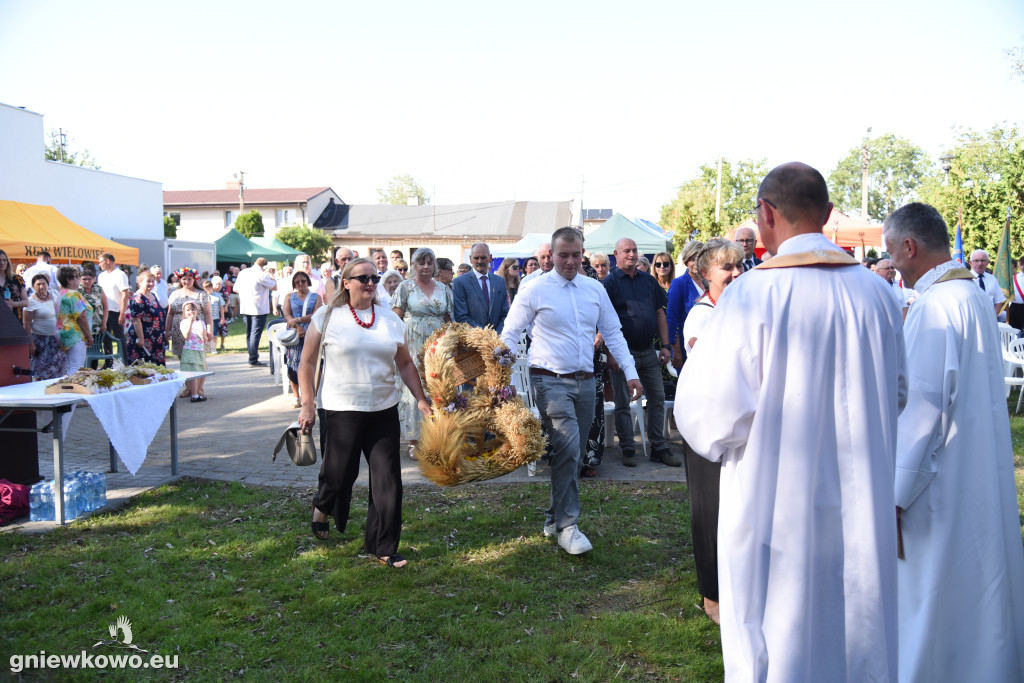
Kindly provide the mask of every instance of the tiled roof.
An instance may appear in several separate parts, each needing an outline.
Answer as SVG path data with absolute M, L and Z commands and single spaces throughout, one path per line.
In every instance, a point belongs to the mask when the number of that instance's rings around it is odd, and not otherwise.
M 345 221 L 333 232 L 338 237 L 386 236 L 391 238 L 432 236 L 442 238 L 519 238 L 524 234 L 532 232 L 550 233 L 571 221 L 571 202 L 505 201 L 501 202 L 454 205 L 350 205 Z
M 307 202 L 320 194 L 332 190 L 328 187 L 317 187 L 313 188 L 280 188 L 268 189 L 246 188 L 243 199 L 247 205 L 293 204 Z M 238 205 L 239 194 L 237 189 L 214 190 L 163 191 L 163 203 L 165 207 L 176 206 L 199 206 L 203 205 L 222 206 Z

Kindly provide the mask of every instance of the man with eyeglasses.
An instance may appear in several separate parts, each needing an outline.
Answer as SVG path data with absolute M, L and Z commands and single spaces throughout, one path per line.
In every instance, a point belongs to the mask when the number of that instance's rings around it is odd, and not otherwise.
M 614 253 L 617 264 L 602 281 L 617 316 L 637 373 L 647 399 L 647 436 L 651 445 L 650 461 L 659 461 L 672 467 L 680 467 L 683 461 L 671 451 L 665 439 L 664 386 L 661 369 L 671 358 L 665 310 L 667 302 L 666 292 L 653 276 L 638 269 L 639 252 L 635 240 L 621 237 L 616 243 Z M 621 450 L 623 466 L 636 467 L 637 461 L 627 377 L 614 357 L 609 357 L 608 362 L 615 403 L 615 424 Z M 660 348 L 655 350 L 654 342 L 660 340 Z
M 755 249 L 757 238 L 755 231 L 750 228 L 740 228 L 735 235 L 735 240 L 741 247 L 744 253 L 743 264 L 744 271 L 745 273 L 763 262 L 757 257 L 755 253 Z
M 437 273 L 435 276 L 435 280 L 451 287 L 454 277 L 454 262 L 450 259 L 441 257 L 436 260 L 437 269 Z
M 895 282 L 896 270 L 890 259 L 879 259 L 876 263 L 874 270 L 875 273 L 883 278 L 889 285 L 889 290 L 893 295 L 894 299 L 903 311 L 904 319 L 906 316 L 908 305 L 904 292 Z
M 334 260 L 335 266 L 335 270 L 332 276 L 328 279 L 324 281 L 324 288 L 323 299 L 325 303 L 329 303 L 333 298 L 334 293 L 338 290 L 342 273 L 349 263 L 355 256 L 353 251 L 347 247 L 341 247 L 336 250 Z
M 804 163 L 788 163 L 770 171 L 758 188 L 756 216 L 759 235 L 772 259 L 736 279 L 713 304 L 714 310 L 678 379 L 678 395 L 697 399 L 675 404 L 675 416 L 682 436 L 693 451 L 712 462 L 721 462 L 718 544 L 721 633 L 726 681 L 897 681 L 897 538 L 893 484 L 897 417 L 907 398 L 902 315 L 885 284 L 821 233 L 832 206 L 824 176 Z
M 988 252 L 981 248 L 972 252 L 970 258 L 971 273 L 974 278 L 975 284 L 981 288 L 992 302 L 997 317 L 1006 299 L 995 276 L 986 272 L 990 260 Z

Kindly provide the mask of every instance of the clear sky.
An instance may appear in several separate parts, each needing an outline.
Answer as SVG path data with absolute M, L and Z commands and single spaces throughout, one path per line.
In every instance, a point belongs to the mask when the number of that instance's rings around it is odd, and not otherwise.
M 247 187 L 332 186 L 347 203 L 372 203 L 392 176 L 409 172 L 440 203 L 575 199 L 583 189 L 585 205 L 655 220 L 680 184 L 717 157 L 766 159 L 769 165 L 800 159 L 828 173 L 872 125 L 874 134 L 895 133 L 937 155 L 953 142 L 953 125 L 985 129 L 999 122 L 1024 122 L 1024 83 L 1012 77 L 1005 49 L 1024 45 L 1024 3 L 1020 0 L 866 0 L 860 3 L 799 0 L 784 2 L 538 2 L 236 1 L 0 0 L 0 102 L 45 114 L 45 127 L 70 130 L 73 148 L 87 147 L 104 170 L 159 181 L 168 189 L 219 189 L 239 170 L 247 171 Z

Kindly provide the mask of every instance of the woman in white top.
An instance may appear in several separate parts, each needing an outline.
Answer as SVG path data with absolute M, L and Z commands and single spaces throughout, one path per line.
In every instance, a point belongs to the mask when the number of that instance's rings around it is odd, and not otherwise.
M 704 610 L 715 623 L 719 623 L 717 555 L 717 533 L 721 463 L 709 461 L 694 452 L 684 440 L 684 459 L 691 509 L 691 530 L 699 590 L 704 600 Z M 744 272 L 742 264 L 744 252 L 737 243 L 721 238 L 711 238 L 696 257 L 696 268 L 706 290 L 687 314 L 683 329 L 683 339 L 687 354 L 692 351 L 699 338 L 701 329 L 710 319 L 719 298 L 726 287 Z M 677 387 L 677 404 L 686 397 L 678 395 L 685 390 L 680 382 Z
M 391 311 L 375 303 L 375 292 L 379 279 L 375 265 L 367 258 L 352 259 L 342 273 L 340 287 L 330 304 L 317 310 L 307 331 L 298 375 L 302 407 L 298 419 L 301 429 L 310 431 L 318 414 L 314 410 L 314 377 L 322 340 L 326 344 L 320 394 L 321 442 L 323 454 L 318 490 L 313 502 L 312 531 L 322 541 L 328 536 L 327 516 L 334 517 L 336 528 L 343 533 L 348 520 L 352 486 L 358 474 L 360 453 L 364 453 L 368 462 L 370 495 L 364 541 L 366 551 L 388 566 L 401 567 L 407 562 L 398 552 L 401 527 L 402 488 L 400 458 L 399 390 L 395 369 L 416 399 L 421 414 L 430 415 L 430 407 L 405 341 L 405 323 Z
M 65 374 L 66 366 L 66 356 L 57 337 L 57 297 L 49 290 L 49 273 L 37 273 L 32 279 L 31 285 L 33 292 L 28 301 L 28 306 L 23 309 L 23 322 L 25 330 L 31 337 L 30 347 L 32 376 L 36 379 L 46 379 L 59 378 Z

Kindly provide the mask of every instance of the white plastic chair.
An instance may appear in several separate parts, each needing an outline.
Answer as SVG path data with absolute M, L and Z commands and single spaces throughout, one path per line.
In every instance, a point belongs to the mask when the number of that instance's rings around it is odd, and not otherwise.
M 643 406 L 640 400 L 630 402 L 629 406 L 634 428 L 634 435 L 639 435 L 644 454 L 647 452 L 646 441 L 646 427 L 645 427 Z M 615 432 L 614 416 L 615 408 L 615 404 L 612 400 L 604 402 L 605 418 L 605 443 L 607 447 L 612 445 Z
M 518 396 L 522 398 L 525 404 L 538 419 L 540 419 L 539 409 L 535 405 L 534 398 L 532 392 L 532 383 L 530 377 L 525 351 L 525 348 L 519 355 L 512 367 L 512 379 Z M 527 470 L 528 476 L 536 476 L 536 461 L 527 464 Z
M 1005 375 L 1005 381 L 1007 388 L 1007 398 L 1013 385 L 1021 387 L 1015 412 L 1019 413 L 1024 402 L 1024 377 L 1017 377 L 1015 374 L 1017 369 L 1021 369 L 1024 374 L 1024 339 L 1018 339 L 1011 340 L 1008 349 L 1004 357 L 1007 363 L 1013 364 L 1012 370 Z
M 285 363 L 285 347 L 276 343 L 276 336 L 277 332 L 286 328 L 286 323 L 274 323 L 266 329 L 269 341 L 269 351 L 273 359 L 274 371 L 273 378 L 275 382 L 280 381 L 282 385 L 282 392 L 286 397 L 290 392 L 290 384 L 287 378 L 287 371 Z

